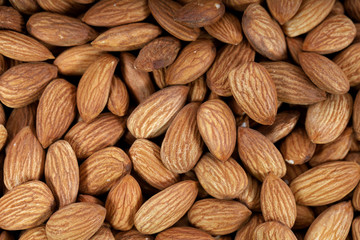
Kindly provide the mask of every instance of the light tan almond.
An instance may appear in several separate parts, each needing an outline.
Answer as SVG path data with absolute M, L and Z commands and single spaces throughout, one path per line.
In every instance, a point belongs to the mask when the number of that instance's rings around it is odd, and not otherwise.
M 194 202 L 198 192 L 197 183 L 191 180 L 187 180 L 175 184 L 165 189 L 154 195 L 142 205 L 135 215 L 135 226 L 141 233 L 146 234 L 152 234 L 160 232 L 171 226 L 184 216 Z
M 313 210 L 309 207 L 296 204 L 296 212 L 297 214 L 294 226 L 293 225 L 293 229 L 303 229 L 309 227 L 314 220 L 315 218 Z
M 234 240 L 245 240 L 252 239 L 253 234 L 256 227 L 264 222 L 264 220 L 262 216 L 258 214 L 254 214 L 246 224 L 240 228 L 237 232 Z
M 320 206 L 338 201 L 352 191 L 356 186 L 360 178 L 360 167 L 356 162 L 334 161 L 333 162 L 325 163 L 311 169 L 298 176 L 291 182 L 290 187 L 294 194 L 297 203 L 306 206 Z
M 41 226 L 30 229 L 27 230 L 20 234 L 19 240 L 47 240 L 46 232 L 45 229 L 45 225 L 41 225 Z M 5 238 L 4 240 L 6 240 Z
M 109 224 L 105 223 L 99 229 L 89 240 L 115 240 L 114 236 L 110 227 Z
M 277 1 L 279 0 L 268 0 L 266 1 L 270 12 L 275 19 L 282 25 L 292 18 L 295 15 L 299 8 L 301 4 L 302 0 L 295 0 L 291 1 L 283 0 Z
M 253 3 L 260 3 L 263 1 L 261 0 L 223 0 L 224 4 L 228 7 L 233 9 L 237 11 L 244 11 L 247 7 L 249 5 Z
M 305 125 L 307 133 L 311 141 L 318 144 L 325 144 L 334 141 L 344 130 L 349 121 L 351 115 L 353 102 L 350 94 L 345 94 L 343 95 L 329 95 L 327 100 L 312 105 L 308 108 L 306 118 Z
M 37 103 L 33 103 L 24 107 L 18 108 L 13 109 L 5 125 L 8 132 L 8 140 L 11 141 L 16 134 L 25 126 L 29 126 L 33 129 L 35 129 L 35 121 L 36 117 Z
M 342 70 L 345 74 L 348 79 L 350 86 L 355 86 L 359 84 L 360 82 L 360 67 L 356 64 L 360 59 L 360 43 L 355 43 L 350 46 L 338 54 L 333 60 Z
M 36 0 L 9 0 L 9 1 L 13 7 L 22 13 L 26 14 L 28 15 L 33 14 L 41 10 L 40 6 L 38 5 Z
M 58 204 L 59 208 L 61 208 L 67 205 L 76 201 L 79 187 L 79 168 L 77 159 L 74 151 L 71 147 L 69 143 L 63 140 L 59 140 L 51 145 L 48 150 L 46 155 L 45 168 L 45 179 L 47 184 L 52 191 Z
M 190 240 L 214 240 L 214 238 L 209 234 L 199 229 L 191 227 L 172 227 L 162 232 L 157 235 L 155 240 L 171 240 L 169 239 L 176 240 L 181 240 L 185 239 Z
M 11 7 L 4 6 L 0 6 L 0 28 L 3 29 L 13 30 L 19 32 L 21 32 L 23 28 L 24 24 L 24 20 L 21 14 L 15 9 Z
M 354 206 L 355 210 L 359 211 L 360 209 L 360 187 L 359 187 L 360 185 L 358 184 L 353 193 L 352 200 L 353 208 Z
M 118 62 L 118 59 L 111 55 L 107 54 L 100 57 L 94 62 L 90 65 L 81 78 L 78 85 L 76 97 L 77 106 L 79 113 L 81 117 L 85 122 L 89 122 L 95 119 L 103 110 L 107 103 L 110 90 L 111 82 L 113 78 L 115 69 Z
M 188 84 L 189 88 L 188 99 L 189 102 L 203 102 L 205 98 L 207 91 L 207 87 L 206 82 L 204 78 L 204 76 L 200 76 L 198 79 Z
M 185 103 L 188 91 L 188 87 L 182 86 L 173 86 L 162 89 L 153 94 L 143 102 L 137 106 L 127 119 L 127 126 L 132 135 L 138 138 L 152 138 L 160 135 L 166 131 L 172 120 Z
M 5 125 L 0 124 L 0 151 L 5 145 L 6 141 L 8 137 L 8 133 L 5 127 L 3 126 Z
M 353 240 L 359 240 L 360 238 L 360 217 L 357 217 L 353 220 L 351 228 L 352 230 L 351 229 L 352 233 L 352 236 Z
M 247 206 L 250 210 L 255 211 L 261 211 L 260 200 L 261 184 L 258 180 L 253 177 L 248 173 L 246 173 L 247 177 L 248 181 L 247 179 L 248 184 L 244 190 L 242 191 L 238 197 L 239 200 Z
M 107 108 L 115 115 L 122 117 L 122 116 L 126 115 L 127 112 L 129 107 L 129 101 L 130 101 L 128 92 L 126 86 L 122 80 L 118 77 L 114 76 L 111 82 L 109 97 L 107 104 Z
M 291 37 L 286 37 L 287 45 L 291 56 L 294 61 L 298 64 L 299 64 L 298 54 L 301 52 L 302 52 L 303 39 L 299 37 L 289 38 Z
M 271 222 L 266 222 L 259 225 L 255 228 L 252 240 L 274 240 L 272 239 L 281 240 L 297 240 L 297 238 L 291 230 L 291 229 L 287 227 L 287 226 L 275 221 L 269 221 Z

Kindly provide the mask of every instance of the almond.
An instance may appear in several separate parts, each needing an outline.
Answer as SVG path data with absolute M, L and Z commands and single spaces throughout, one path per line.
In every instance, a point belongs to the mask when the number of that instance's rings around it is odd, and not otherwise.
M 0 30 L 0 53 L 5 56 L 16 60 L 23 61 L 44 61 L 48 59 L 54 59 L 54 57 L 50 51 L 46 47 L 36 40 L 31 37 L 27 36 L 23 34 L 8 30 Z
M 51 12 L 59 13 L 67 15 L 68 14 L 74 14 L 78 12 L 78 11 L 82 12 L 85 6 L 77 3 L 76 1 L 70 0 L 66 0 L 59 2 L 58 2 L 55 0 L 36 0 L 40 7 L 46 11 Z
M 46 221 L 52 213 L 55 207 L 55 200 L 50 190 L 45 183 L 36 180 L 34 181 L 29 181 L 18 186 L 9 191 L 0 198 L 0 227 L 5 230 L 10 230 L 10 231 L 27 229 L 35 227 Z
M 200 28 L 191 28 L 184 25 L 175 21 L 173 18 L 176 12 L 181 8 L 180 4 L 172 0 L 148 0 L 148 6 L 150 10 L 152 15 L 162 28 L 163 28 L 172 35 L 181 40 L 186 41 L 195 41 L 200 34 Z
M 245 240 L 252 239 L 253 234 L 256 227 L 262 223 L 264 222 L 264 220 L 262 216 L 258 214 L 254 214 L 246 224 L 240 228 L 237 232 L 234 240 Z
M 251 211 L 242 204 L 236 201 L 230 200 L 208 199 L 203 199 L 196 202 L 191 208 L 188 213 L 188 217 L 191 224 L 213 235 L 223 235 L 231 233 L 235 231 L 244 223 L 249 219 L 251 215 Z
M 238 199 L 243 203 L 251 210 L 256 211 L 260 211 L 260 200 L 261 184 L 258 180 L 253 177 L 248 173 L 246 173 L 247 177 L 247 180 L 248 184 L 244 190 L 239 194 Z
M 102 113 L 90 123 L 88 123 L 81 121 L 74 125 L 67 133 L 64 138 L 67 142 L 68 141 L 74 150 L 78 158 L 85 158 L 89 156 L 97 151 L 102 149 L 108 146 L 114 145 L 120 138 L 123 134 L 125 130 L 125 119 L 117 117 L 110 113 Z
M 156 240 L 171 240 L 169 239 L 176 240 L 181 240 L 185 239 L 190 240 L 213 240 L 214 238 L 209 234 L 203 231 L 196 228 L 188 227 L 172 227 L 160 233 L 156 236 Z
M 298 64 L 299 64 L 298 54 L 301 52 L 302 52 L 303 39 L 299 37 L 289 38 L 291 37 L 286 37 L 287 45 L 291 56 L 294 61 Z
M 290 187 L 294 194 L 297 203 L 307 206 L 320 206 L 338 201 L 352 191 L 356 186 L 360 178 L 360 168 L 358 164 L 353 162 L 337 161 L 332 161 L 334 162 L 325 163 L 311 169 L 298 176 L 291 182 Z
M 216 54 L 216 48 L 211 40 L 204 40 L 200 39 L 189 44 L 181 51 L 179 55 L 175 61 L 168 69 L 166 73 L 166 83 L 169 85 L 186 84 L 195 80 L 206 72 L 213 62 L 215 58 Z
M 160 90 L 153 94 L 143 102 L 137 106 L 127 119 L 127 126 L 132 135 L 138 138 L 152 138 L 160 135 L 165 132 L 169 125 L 171 121 L 177 113 L 182 107 L 185 103 L 188 91 L 188 87 L 182 86 L 173 86 Z
M 275 85 L 270 75 L 263 66 L 254 62 L 247 62 L 233 69 L 229 74 L 229 80 L 232 93 L 236 101 L 246 114 L 255 121 L 265 125 L 271 125 L 275 120 L 277 109 L 277 94 Z
M 105 206 L 104 202 L 103 202 L 97 198 L 93 196 L 84 194 L 78 194 L 77 201 L 78 202 L 85 202 L 97 204 L 103 206 Z
M 34 14 L 30 17 L 26 25 L 28 32 L 35 37 L 46 43 L 57 46 L 70 46 L 81 45 L 86 43 L 94 39 L 97 35 L 96 31 L 87 25 L 82 22 L 78 19 L 58 14 L 56 13 L 43 12 Z
M 13 7 L 22 13 L 27 14 L 32 14 L 37 12 L 41 10 L 40 6 L 38 5 L 36 0 L 9 0 L 9 1 Z
M 91 8 L 87 10 L 85 14 L 81 20 L 90 25 L 95 26 L 108 27 L 112 27 L 125 24 L 137 22 L 141 21 L 148 17 L 150 13 L 146 0 L 138 0 L 134 1 L 130 0 L 124 0 L 120 1 L 116 0 L 106 0 L 95 3 Z
M 81 117 L 85 122 L 89 122 L 96 118 L 103 110 L 107 103 L 110 90 L 111 83 L 117 63 L 118 63 L 118 59 L 111 55 L 107 54 L 98 58 L 95 62 L 90 65 L 81 78 L 78 85 L 76 97 L 77 106 L 79 113 Z
M 273 17 L 282 25 L 292 18 L 295 15 L 299 8 L 301 4 L 302 0 L 289 1 L 283 0 L 279 1 L 275 0 L 267 0 L 267 5 Z
M 268 173 L 271 172 L 276 176 L 280 178 L 284 176 L 286 171 L 285 163 L 281 154 L 274 144 L 263 135 L 257 131 L 249 128 L 238 127 L 238 149 L 240 157 L 245 166 L 250 172 L 254 176 L 261 181 L 263 181 Z
M 345 9 L 344 8 L 343 3 L 338 0 L 336 0 L 330 13 L 329 16 L 336 15 L 340 15 L 345 13 Z
M 25 126 L 29 126 L 33 129 L 35 129 L 35 123 L 36 115 L 37 103 L 33 103 L 24 107 L 18 108 L 13 109 L 6 123 L 6 128 L 8 132 L 8 140 L 11 141 L 16 134 Z
M 104 221 L 106 213 L 106 209 L 99 205 L 91 203 L 75 203 L 68 205 L 54 213 L 50 218 L 46 224 L 46 234 L 49 240 L 59 239 L 57 240 L 76 238 L 85 239 L 89 239 L 100 228 Z
M 130 24 L 124 25 L 112 28 L 104 32 L 98 36 L 95 40 L 91 42 L 91 45 L 95 47 L 104 51 L 127 51 L 134 50 L 142 48 L 145 44 L 149 42 L 161 34 L 161 30 L 158 26 L 148 23 L 132 23 Z
M 297 177 L 308 170 L 310 168 L 305 164 L 296 165 L 292 164 L 286 163 L 286 173 L 285 175 L 282 179 L 288 184 L 290 183 Z
M 114 76 L 111 82 L 109 97 L 107 104 L 107 108 L 115 115 L 120 116 L 120 117 L 126 115 L 127 111 L 129 107 L 129 101 L 130 101 L 128 92 L 126 86 L 122 80 L 118 77 Z
M 223 101 L 218 99 L 209 100 L 202 104 L 198 110 L 197 115 L 197 123 L 201 136 L 209 150 L 216 158 L 222 161 L 227 161 L 232 154 L 234 150 L 236 142 L 236 124 L 234 116 L 230 108 Z
M 103 224 L 99 229 L 89 240 L 115 240 L 114 236 L 108 224 Z
M 47 238 L 46 234 L 45 227 L 46 226 L 42 225 L 41 226 L 30 229 L 29 229 L 25 231 L 20 235 L 19 240 L 46 240 Z M 6 240 L 5 238 L 4 240 Z
M 21 32 L 23 28 L 24 24 L 24 20 L 22 16 L 18 11 L 11 7 L 4 6 L 0 6 L 0 28 L 3 29 L 13 30 L 16 31 Z
M 358 92 L 355 99 L 353 109 L 353 114 L 352 119 L 353 124 L 354 134 L 357 140 L 359 140 L 360 138 L 360 91 L 358 91 Z
M 207 86 L 205 81 L 204 76 L 200 76 L 198 79 L 192 82 L 188 85 L 190 89 L 189 90 L 188 97 L 188 101 L 191 102 L 203 102 L 205 98 L 205 96 L 207 92 Z
M 297 214 L 294 226 L 293 225 L 293 229 L 303 229 L 309 227 L 314 220 L 315 218 L 313 210 L 309 207 L 296 204 L 296 212 Z
M 252 240 L 274 240 L 272 239 L 281 240 L 297 240 L 297 238 L 291 230 L 291 229 L 287 227 L 287 226 L 275 221 L 269 221 L 271 222 L 266 222 L 259 225 L 255 228 Z
M 0 151 L 4 146 L 8 137 L 8 134 L 6 128 L 5 129 L 4 125 L 0 124 Z
M 231 8 L 237 11 L 244 11 L 247 7 L 249 5 L 252 3 L 259 3 L 263 0 L 223 0 L 224 4 L 230 8 Z
M 257 4 L 250 4 L 246 9 L 242 18 L 242 25 L 244 33 L 252 46 L 257 52 L 266 57 L 272 60 L 284 60 L 287 56 L 287 51 L 286 46 L 285 37 L 279 25 L 274 21 L 272 19 L 265 9 L 261 5 Z
M 350 86 L 355 86 L 359 84 L 360 82 L 360 67 L 356 64 L 360 59 L 360 43 L 355 43 L 350 46 L 346 49 L 339 53 L 333 60 L 342 70 L 348 79 Z
M 107 211 L 107 216 L 106 218 L 114 229 L 123 231 L 130 230 L 133 226 L 134 222 L 134 218 L 136 211 L 140 208 L 142 201 L 142 196 L 140 187 L 137 181 L 130 175 L 126 175 L 115 185 L 111 189 L 108 195 L 106 200 L 105 207 Z
M 154 195 L 142 205 L 138 211 L 135 216 L 135 226 L 141 233 L 146 234 L 152 234 L 160 232 L 171 226 L 178 221 L 181 217 L 185 215 L 194 202 L 198 192 L 197 186 L 196 182 L 190 180 L 186 180 L 175 184 L 169 187 Z
M 82 163 L 79 168 L 80 175 L 80 179 L 79 192 L 92 195 L 97 195 L 102 194 L 110 190 L 111 187 L 115 185 L 116 182 L 126 174 L 130 172 L 131 168 L 131 162 L 129 158 L 124 151 L 119 148 L 115 147 L 109 147 L 98 151 L 93 154 Z
M 341 50 L 349 46 L 354 39 L 356 35 L 356 29 L 354 24 L 349 18 L 344 15 L 336 15 L 328 18 L 319 25 L 314 29 L 308 33 L 304 41 L 303 46 L 303 50 L 310 51 L 322 54 L 328 54 L 336 52 Z
M 346 11 L 349 16 L 357 21 L 360 21 L 360 5 L 358 1 L 354 0 L 345 0 L 344 2 L 344 6 Z
M 124 232 L 120 232 L 115 235 L 115 239 L 118 240 L 154 240 L 154 237 L 150 235 L 146 235 L 141 233 L 135 229 L 132 229 L 132 230 Z
M 36 121 L 36 131 L 39 142 L 42 144 L 43 148 L 47 148 L 51 144 L 57 140 L 62 137 L 67 130 L 74 119 L 76 114 L 76 87 L 63 79 L 55 79 L 46 87 L 40 98 L 39 103 L 37 110 Z
M 57 76 L 57 69 L 54 65 L 46 63 L 42 63 L 26 63 L 20 64 L 11 68 L 1 75 L 0 80 L 0 99 L 3 104 L 9 107 L 16 108 L 22 107 L 27 105 L 37 100 L 41 94 L 43 90 L 50 81 Z
M 325 144 L 334 141 L 342 133 L 349 121 L 351 115 L 353 102 L 350 94 L 345 94 L 343 95 L 329 95 L 327 100 L 315 104 L 310 106 L 307 111 L 305 125 L 307 133 L 311 141 L 318 144 Z
M 7 67 L 7 62 L 3 55 L 0 54 L 0 74 L 1 74 L 6 71 L 8 66 Z
M 79 187 L 79 168 L 77 159 L 74 151 L 71 147 L 69 143 L 63 140 L 59 140 L 51 145 L 48 150 L 46 155 L 45 168 L 45 179 L 47 184 L 51 189 L 60 208 L 65 206 L 76 201 L 77 196 Z
M 352 236 L 353 240 L 359 240 L 360 238 L 360 217 L 357 217 L 353 220 L 352 225 Z

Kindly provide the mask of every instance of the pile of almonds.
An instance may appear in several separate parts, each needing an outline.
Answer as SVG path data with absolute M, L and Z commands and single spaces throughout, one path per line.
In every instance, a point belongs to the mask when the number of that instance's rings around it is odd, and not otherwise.
M 360 107 L 360 0 L 88 0 L 0 0 L 0 218 L 1 240 L 88 240 L 231 240 L 360 240 Z

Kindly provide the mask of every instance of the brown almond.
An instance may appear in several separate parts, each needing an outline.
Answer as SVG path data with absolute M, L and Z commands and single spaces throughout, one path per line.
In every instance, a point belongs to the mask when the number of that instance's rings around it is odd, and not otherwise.
M 22 16 L 18 11 L 11 7 L 4 6 L 0 6 L 0 28 L 3 29 L 13 30 L 16 31 L 21 32 L 23 28 L 24 24 L 24 20 Z
M 354 0 L 345 0 L 344 3 L 344 5 L 346 12 L 349 16 L 357 21 L 360 21 L 360 5 L 358 1 Z
M 288 184 L 290 183 L 297 177 L 308 170 L 309 168 L 306 164 L 302 164 L 298 165 L 290 164 L 286 162 L 286 173 L 284 177 L 282 179 Z
M 0 74 L 1 74 L 7 70 L 8 66 L 7 67 L 7 62 L 4 56 L 0 54 Z
M 199 229 L 191 227 L 172 227 L 162 232 L 157 235 L 155 240 L 181 240 L 185 239 L 190 240 L 214 240 L 214 238 L 209 234 Z
M 264 222 L 264 220 L 262 216 L 258 214 L 254 214 L 246 224 L 240 228 L 237 232 L 234 240 L 245 240 L 252 239 L 253 234 L 256 227 Z
M 338 0 L 336 0 L 330 13 L 329 16 L 336 15 L 340 15 L 345 13 L 345 9 L 344 8 L 343 3 Z
M 260 3 L 263 1 L 261 0 L 223 0 L 224 4 L 228 7 L 233 9 L 237 11 L 244 11 L 247 7 L 249 5 L 253 3 Z
M 356 64 L 360 59 L 360 43 L 355 43 L 350 46 L 341 52 L 333 59 L 334 63 L 338 65 L 342 70 L 346 76 L 349 82 L 350 86 L 355 86 L 359 84 L 360 82 L 360 67 Z
M 41 226 L 29 229 L 20 234 L 19 240 L 47 240 L 46 232 L 45 229 L 45 225 L 41 225 Z M 5 238 L 4 240 L 6 240 Z
M 69 0 L 64 0 L 60 2 L 59 2 L 55 0 L 36 0 L 38 4 L 39 4 L 41 8 L 48 12 L 61 13 L 59 14 L 71 15 L 75 14 L 80 11 L 81 12 L 83 11 L 85 6 L 76 2 L 77 1 Z
M 261 184 L 258 180 L 253 177 L 248 173 L 246 173 L 247 177 L 248 181 L 247 179 L 248 184 L 244 190 L 239 194 L 238 199 L 247 206 L 250 210 L 255 211 L 260 211 L 261 209 L 260 204 L 260 200 Z
M 143 234 L 136 230 L 137 229 L 133 229 L 125 232 L 120 232 L 115 235 L 115 240 L 154 240 L 154 237 L 150 235 Z
M 358 184 L 355 189 L 353 193 L 352 199 L 352 203 L 355 210 L 359 211 L 360 209 L 360 185 Z
M 35 123 L 36 115 L 37 103 L 35 103 L 22 107 L 13 109 L 6 123 L 6 128 L 8 132 L 8 138 L 10 142 L 16 134 L 24 127 L 29 126 L 33 129 L 35 129 Z
M 206 82 L 204 78 L 204 76 L 200 76 L 199 78 L 192 82 L 188 84 L 189 88 L 188 99 L 189 102 L 203 102 L 205 98 L 207 91 L 207 87 Z
M 289 38 L 291 37 L 286 37 L 287 45 L 291 56 L 294 61 L 298 64 L 299 64 L 298 54 L 301 52 L 302 52 L 303 39 L 299 37 Z
M 352 233 L 352 236 L 353 240 L 359 240 L 360 238 L 360 217 L 357 217 L 353 220 L 351 228 L 352 230 L 351 229 Z
M 0 124 L 0 151 L 5 145 L 6 141 L 8 137 L 8 134 L 6 128 L 5 129 L 4 125 Z
M 281 240 L 297 240 L 297 238 L 291 230 L 291 229 L 287 227 L 287 226 L 275 221 L 269 221 L 271 222 L 266 222 L 259 225 L 255 228 L 252 240 L 274 240 L 272 239 Z
M 115 115 L 122 117 L 122 116 L 126 115 L 127 111 L 129 107 L 129 101 L 130 101 L 128 92 L 126 86 L 122 80 L 118 77 L 114 76 L 111 82 L 109 97 L 107 104 L 107 108 Z
M 85 202 L 97 204 L 103 206 L 105 206 L 104 202 L 103 202 L 97 198 L 93 196 L 84 194 L 78 194 L 77 201 L 78 202 Z
M 89 240 L 115 240 L 114 236 L 110 227 L 109 224 L 105 223 L 99 229 Z
M 40 6 L 38 5 L 36 0 L 9 0 L 9 1 L 13 7 L 22 13 L 26 14 L 28 15 L 33 14 L 41 10 Z
M 353 125 L 354 134 L 356 139 L 359 140 L 360 138 L 360 91 L 358 91 L 358 92 L 355 99 L 353 109 L 352 121 Z
M 165 81 L 165 77 L 167 68 L 161 68 L 163 69 L 155 70 L 153 71 L 152 74 L 154 80 L 156 84 L 159 88 L 160 89 L 162 89 L 166 87 L 167 85 Z
M 296 204 L 296 212 L 297 214 L 294 226 L 293 225 L 293 229 L 303 229 L 309 227 L 314 220 L 315 218 L 313 210 L 309 207 Z
M 302 0 L 297 0 L 291 1 L 283 0 L 277 1 L 279 0 L 268 0 L 266 1 L 270 12 L 275 19 L 282 25 L 292 18 L 295 15 L 299 8 L 301 4 Z

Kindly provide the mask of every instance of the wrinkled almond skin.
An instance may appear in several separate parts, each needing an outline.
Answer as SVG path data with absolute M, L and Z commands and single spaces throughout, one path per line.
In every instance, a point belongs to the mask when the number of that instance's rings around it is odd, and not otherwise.
M 296 207 L 297 217 L 296 215 L 295 225 L 294 223 L 293 229 L 303 229 L 309 227 L 313 221 L 314 221 L 315 217 L 313 210 L 309 207 L 304 206 L 300 205 L 297 204 Z
M 325 163 L 311 169 L 298 176 L 291 182 L 290 187 L 295 197 L 297 203 L 306 206 L 320 206 L 338 201 L 352 191 L 356 186 L 360 178 L 360 168 L 358 164 L 354 162 L 338 161 L 332 161 L 334 162 Z
M 359 211 L 360 209 L 360 188 L 358 184 L 353 193 L 352 202 L 353 205 L 355 210 Z
M 257 131 L 249 128 L 239 127 L 238 130 L 238 149 L 240 157 L 245 166 L 250 172 L 254 176 L 261 181 L 263 181 L 268 173 L 271 172 L 280 178 L 284 176 L 286 172 L 286 168 L 285 163 L 281 154 L 274 144 L 269 141 L 266 137 Z
M 194 81 L 188 84 L 189 88 L 188 99 L 189 102 L 200 102 L 204 101 L 207 91 L 207 87 L 206 82 L 204 78 L 204 76 L 202 76 L 200 77 Z
M 293 37 L 295 38 L 287 37 L 286 36 L 287 47 L 288 45 L 289 52 L 293 60 L 298 64 L 299 64 L 298 54 L 301 52 L 302 52 L 303 39 L 299 37 Z
M 78 238 L 81 239 L 89 239 L 100 228 L 104 221 L 106 214 L 106 209 L 99 205 L 91 203 L 73 203 L 55 212 L 50 218 L 46 224 L 46 234 L 49 240 L 54 240 L 56 239 L 61 240 Z
M 249 219 L 251 215 L 251 211 L 247 207 L 240 203 L 236 201 L 230 200 L 208 199 L 203 199 L 196 202 L 191 208 L 188 213 L 188 217 L 191 224 L 196 227 L 205 231 L 213 235 L 223 235 L 231 233 L 235 231 L 245 222 Z
M 352 233 L 352 236 L 353 240 L 359 240 L 360 238 L 360 218 L 358 217 L 357 217 L 353 220 L 351 228 L 352 230 L 351 229 Z
M 292 18 L 295 15 L 299 8 L 301 4 L 302 0 L 295 0 L 291 1 L 283 0 L 267 0 L 267 5 L 273 17 L 282 25 Z
M 184 239 L 191 240 L 214 240 L 214 238 L 209 234 L 203 231 L 196 228 L 190 227 L 172 227 L 162 232 L 157 235 L 155 240 L 171 240 L 169 239 L 176 240 L 180 240 Z
M 8 132 L 8 138 L 10 142 L 16 134 L 24 127 L 26 126 L 30 126 L 31 128 L 35 129 L 35 123 L 36 115 L 37 103 L 33 103 L 24 107 L 18 108 L 13 109 L 6 123 L 6 128 Z
M 249 5 L 253 3 L 260 3 L 263 1 L 261 0 L 223 0 L 224 4 L 228 7 L 233 9 L 237 11 L 244 11 L 247 7 Z
M 115 240 L 114 236 L 109 225 L 106 223 L 104 223 L 99 229 L 89 240 Z
M 4 6 L 0 6 L 0 28 L 3 29 L 13 30 L 19 32 L 21 32 L 23 28 L 24 22 L 24 20 L 22 16 L 18 11 L 11 7 Z
M 236 124 L 234 116 L 230 108 L 223 101 L 218 99 L 209 100 L 200 105 L 197 114 L 197 125 L 199 129 L 201 136 L 209 150 L 216 158 L 222 161 L 227 161 L 233 152 L 236 144 Z
M 344 6 L 347 13 L 350 17 L 357 21 L 360 21 L 360 6 L 358 1 L 354 0 L 345 0 L 344 2 Z
M 360 59 L 360 43 L 356 43 L 351 45 L 347 48 L 339 53 L 333 60 L 342 70 L 345 74 L 348 79 L 350 86 L 355 86 L 359 84 L 360 82 L 360 67 L 356 64 Z
M 76 14 L 78 11 L 82 12 L 84 8 L 84 5 L 80 4 L 79 5 L 76 1 L 70 0 L 64 0 L 59 2 L 55 0 L 36 0 L 38 4 L 39 4 L 41 8 L 48 12 L 52 12 L 57 13 L 68 15 L 69 14 Z
M 229 80 L 232 93 L 236 101 L 243 110 L 250 118 L 259 123 L 265 125 L 270 125 L 274 123 L 277 110 L 277 94 L 275 85 L 270 75 L 264 67 L 257 63 L 253 62 L 247 62 L 233 69 L 229 74 Z
M 144 234 L 152 234 L 157 233 L 171 226 L 176 222 L 183 216 L 184 216 L 193 204 L 198 192 L 197 183 L 191 180 L 187 180 L 175 184 L 169 187 L 154 195 L 142 205 L 135 215 L 135 226 L 137 230 Z
M 11 231 L 18 230 L 23 230 L 35 227 L 46 221 L 52 213 L 55 207 L 55 200 L 51 191 L 45 183 L 36 180 L 34 181 L 29 181 L 18 186 L 7 192 L 4 196 L 0 198 L 0 226 L 2 229 Z
M 76 113 L 76 87 L 70 83 L 63 79 L 55 79 L 46 87 L 40 98 L 39 103 L 37 110 L 36 121 L 36 132 L 38 140 L 42 144 L 43 148 L 47 148 L 51 144 L 63 136 L 68 129 L 70 125 L 73 121 L 75 117 Z
M 292 164 L 286 163 L 286 173 L 284 177 L 282 178 L 287 184 L 291 183 L 294 179 L 309 169 L 309 167 L 305 164 L 296 165 Z
M 285 37 L 280 27 L 271 17 L 261 5 L 257 4 L 250 4 L 246 9 L 242 18 L 242 27 L 245 35 L 254 49 L 262 55 L 274 61 L 286 59 L 287 55 L 287 51 Z
M 247 179 L 248 184 L 244 190 L 240 193 L 238 197 L 239 201 L 245 204 L 250 210 L 255 211 L 260 211 L 261 209 L 260 202 L 261 184 L 257 179 L 253 177 L 248 173 L 246 173 L 247 177 L 248 181 Z
M 22 13 L 30 15 L 31 14 L 33 14 L 41 10 L 39 5 L 38 5 L 36 0 L 9 0 L 9 1 L 13 7 Z
M 130 101 L 128 92 L 125 84 L 119 77 L 115 76 L 114 76 L 111 82 L 109 97 L 107 104 L 107 108 L 115 115 L 116 115 L 120 117 L 125 116 L 129 107 L 129 103 Z
M 107 0 L 98 2 L 88 9 L 82 19 L 86 23 L 93 26 L 110 27 L 131 23 L 138 22 L 143 20 L 149 16 L 150 12 L 146 0 L 125 0 L 121 1 L 115 0 Z
M 63 140 L 59 140 L 51 145 L 48 150 L 46 155 L 45 168 L 45 179 L 47 184 L 52 191 L 58 204 L 59 208 L 61 208 L 76 201 L 79 187 L 79 168 L 77 159 L 75 153 L 71 147 L 69 143 Z
M 141 233 L 135 229 L 130 230 L 125 232 L 120 232 L 115 235 L 115 240 L 154 240 L 154 237 L 150 235 L 146 235 Z
M 8 137 L 8 133 L 5 127 L 3 126 L 5 125 L 0 124 L 0 151 L 3 148 L 5 144 Z
M 264 222 L 264 220 L 262 216 L 258 214 L 254 214 L 247 223 L 240 228 L 237 232 L 234 240 L 245 240 L 252 239 L 253 234 L 256 227 L 262 223 Z
M 355 99 L 353 109 L 352 122 L 353 124 L 354 134 L 357 140 L 359 140 L 360 138 L 360 91 L 358 91 L 358 92 Z
M 30 229 L 27 230 L 20 234 L 19 240 L 47 240 L 46 232 L 45 229 L 45 225 L 41 225 L 41 226 Z M 5 239 L 3 240 L 8 240 L 6 239 Z
M 142 195 L 140 187 L 137 181 L 130 175 L 126 175 L 115 185 L 111 189 L 108 195 L 106 200 L 105 207 L 107 211 L 107 216 L 106 218 L 114 229 L 124 231 L 130 230 L 133 226 L 134 222 L 134 217 L 136 212 L 140 207 L 142 203 Z
M 201 103 L 195 102 L 194 103 L 190 103 L 182 108 L 171 123 L 166 133 L 161 146 L 161 160 L 166 168 L 175 173 L 184 173 L 190 171 L 198 161 L 203 151 L 203 143 L 197 124 L 197 112 Z
M 308 108 L 306 117 L 305 126 L 308 135 L 311 141 L 318 144 L 325 144 L 334 141 L 342 133 L 346 126 L 349 121 L 351 115 L 353 102 L 350 94 L 346 94 L 342 95 L 328 95 L 327 100 L 312 105 Z
M 252 240 L 274 240 L 272 239 L 281 240 L 297 240 L 297 238 L 291 230 L 291 229 L 287 227 L 287 226 L 275 221 L 269 221 L 271 222 L 266 222 L 259 225 L 255 228 Z

